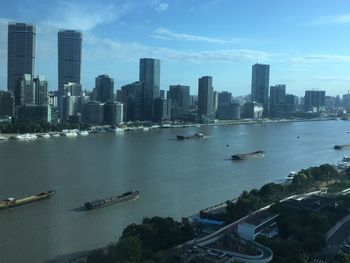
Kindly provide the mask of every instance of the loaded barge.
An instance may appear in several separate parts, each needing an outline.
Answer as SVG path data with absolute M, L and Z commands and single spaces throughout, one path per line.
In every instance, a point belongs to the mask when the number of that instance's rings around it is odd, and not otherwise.
M 55 194 L 55 190 L 48 190 L 48 191 L 40 193 L 39 194 L 26 197 L 19 199 L 18 199 L 11 197 L 4 200 L 0 201 L 0 209 L 3 209 L 10 208 L 26 204 L 33 202 L 44 200 L 48 199 Z
M 132 200 L 137 199 L 139 195 L 139 191 L 133 190 L 134 191 L 129 191 L 118 196 L 109 197 L 104 199 L 100 199 L 85 203 L 84 206 L 86 210 L 90 210 L 104 207 L 116 204 L 130 200 Z
M 265 151 L 259 150 L 258 151 L 247 153 L 235 154 L 231 156 L 231 159 L 234 160 L 244 160 L 248 158 L 259 158 L 264 157 L 265 153 Z
M 342 145 L 336 145 L 335 144 L 334 149 L 338 149 L 349 148 L 350 146 L 350 144 L 346 144 Z
M 204 138 L 204 134 L 202 133 L 195 133 L 195 134 L 191 136 L 177 135 L 177 139 L 180 140 L 190 139 L 197 138 Z

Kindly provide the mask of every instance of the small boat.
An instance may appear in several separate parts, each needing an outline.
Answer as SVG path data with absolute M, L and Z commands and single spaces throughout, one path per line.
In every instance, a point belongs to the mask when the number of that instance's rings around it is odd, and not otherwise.
M 177 139 L 180 140 L 190 139 L 197 138 L 204 138 L 204 134 L 202 133 L 195 133 L 194 135 L 190 136 L 177 135 Z
M 27 133 L 28 134 L 20 134 L 15 136 L 14 139 L 20 140 L 23 141 L 34 140 L 38 138 L 36 135 Z
M 63 136 L 70 137 L 75 137 L 79 134 L 76 132 L 65 132 L 64 131 Z
M 350 156 L 344 156 L 342 160 L 342 162 L 350 162 Z
M 231 156 L 231 159 L 236 161 L 237 160 L 244 160 L 250 158 L 260 158 L 264 157 L 265 153 L 265 151 L 259 150 L 258 151 L 247 153 L 245 153 L 235 154 Z
M 59 137 L 62 136 L 58 133 L 54 133 L 53 132 L 52 137 Z
M 50 138 L 51 137 L 50 134 L 46 133 L 44 134 L 38 135 L 38 137 L 43 138 Z
M 85 136 L 89 135 L 88 131 L 84 130 L 82 131 L 78 131 L 78 135 Z
M 292 171 L 287 175 L 286 179 L 289 180 L 293 180 L 293 179 L 298 173 L 296 171 Z
M 149 127 L 143 127 L 143 129 L 141 130 L 145 131 L 149 131 Z
M 114 132 L 119 133 L 120 133 L 124 132 L 124 128 L 123 128 L 118 127 L 114 129 Z

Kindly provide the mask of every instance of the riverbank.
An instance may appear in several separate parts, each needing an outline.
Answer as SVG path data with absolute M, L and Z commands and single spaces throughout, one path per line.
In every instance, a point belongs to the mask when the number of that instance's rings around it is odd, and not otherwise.
M 160 125 L 147 122 L 143 122 L 129 123 L 125 125 L 120 125 L 120 127 L 114 128 L 108 125 L 91 126 L 88 130 L 68 129 L 52 132 L 51 131 L 45 132 L 37 132 L 15 133 L 0 133 L 0 141 L 3 141 L 11 139 L 28 140 L 32 140 L 42 138 L 65 136 L 86 135 L 93 133 L 97 133 L 112 132 L 121 133 L 131 131 L 141 131 L 145 132 L 156 129 L 180 128 L 213 126 L 236 125 L 245 125 L 275 123 L 303 122 L 320 121 L 330 121 L 337 120 L 337 118 L 315 118 L 313 119 L 280 119 L 276 120 L 270 119 L 263 119 L 259 120 L 249 119 L 238 120 L 222 121 L 215 121 L 212 123 L 198 123 L 180 124 L 176 123 L 164 124 Z M 27 136 L 20 136 L 25 135 Z

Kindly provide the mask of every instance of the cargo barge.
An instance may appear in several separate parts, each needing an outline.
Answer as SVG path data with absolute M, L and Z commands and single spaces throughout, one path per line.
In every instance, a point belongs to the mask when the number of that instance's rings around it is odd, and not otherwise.
M 338 149 L 339 151 L 339 149 L 348 148 L 350 147 L 350 144 L 346 144 L 342 145 L 336 145 L 335 144 L 334 149 Z
M 137 199 L 139 195 L 139 191 L 133 190 L 134 191 L 129 191 L 118 196 L 109 197 L 104 199 L 100 199 L 85 203 L 84 206 L 86 210 L 90 210 L 100 208 L 117 204 L 127 201 Z
M 247 153 L 235 154 L 231 156 L 231 159 L 234 160 L 244 160 L 250 158 L 259 158 L 264 157 L 265 153 L 265 151 L 259 150 L 258 151 Z
M 48 199 L 55 194 L 55 190 L 48 190 L 48 191 L 40 193 L 39 194 L 26 197 L 18 199 L 11 197 L 4 200 L 0 201 L 0 209 L 12 208 L 18 206 L 23 205 L 34 202 Z
M 204 138 L 204 134 L 202 133 L 195 133 L 194 135 L 190 136 L 177 135 L 177 139 L 180 140 L 190 139 L 197 138 Z

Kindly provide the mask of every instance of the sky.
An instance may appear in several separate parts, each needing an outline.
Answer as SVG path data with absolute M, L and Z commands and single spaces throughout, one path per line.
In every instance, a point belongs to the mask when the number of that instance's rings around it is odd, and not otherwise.
M 326 90 L 326 95 L 346 94 L 350 88 L 350 0 L 344 0 L 171 0 L 49 0 L 0 0 L 0 89 L 7 89 L 7 26 L 9 22 L 23 22 L 35 24 L 37 28 L 37 41 L 35 74 L 43 74 L 48 81 L 50 90 L 57 90 L 57 32 L 61 29 L 74 29 L 83 31 L 82 80 L 83 89 L 91 90 L 94 86 L 96 75 L 107 74 L 114 78 L 115 90 L 124 85 L 138 80 L 139 68 L 139 59 L 143 57 L 157 58 L 161 60 L 161 89 L 168 90 L 169 85 L 181 84 L 190 86 L 191 94 L 197 94 L 199 77 L 208 75 L 213 77 L 213 86 L 216 91 L 231 91 L 234 96 L 250 94 L 251 80 L 251 68 L 254 63 L 270 64 L 270 85 L 286 84 L 287 93 L 303 96 L 306 89 L 315 89 Z

